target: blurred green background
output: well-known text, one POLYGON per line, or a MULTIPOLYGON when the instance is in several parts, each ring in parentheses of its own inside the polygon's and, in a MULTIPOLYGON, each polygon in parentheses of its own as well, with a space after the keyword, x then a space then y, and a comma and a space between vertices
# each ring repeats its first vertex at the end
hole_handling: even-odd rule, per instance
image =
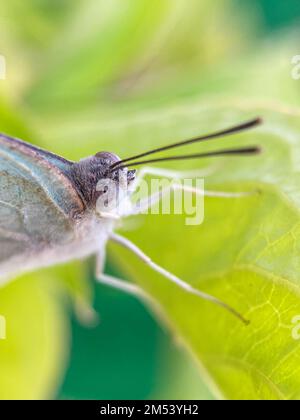
MULTIPOLYGON (((7 79, 0 82, 0 130, 41 145, 72 159, 77 159, 106 147, 118 153, 118 135, 124 124, 124 139, 130 143, 132 128, 124 123, 128 114, 138 122, 141 110, 154 110, 165 104, 172 106, 193 97, 221 96, 225 99, 234 92, 249 97, 256 94, 263 100, 276 99, 294 105, 298 103, 298 94, 293 87, 280 86, 280 78, 267 81, 262 92, 259 83, 254 90, 245 73, 246 68, 252 76, 266 65, 276 67, 281 51, 292 48, 300 19, 300 4, 298 0, 282 1, 267 0, 187 1, 156 1, 36 0, 0 2, 0 51, 7 59, 7 79), (269 44, 272 48, 267 55, 265 49, 269 44)), ((4 366, 3 385, 0 378, 0 398, 134 399, 155 398, 213 398, 192 357, 144 305, 133 298, 95 283, 93 276, 93 260, 84 265, 72 265, 31 275, 8 286, 0 294, 0 314, 16 313, 21 302, 30 302, 37 288, 35 302, 50 295, 49 300, 31 313, 36 322, 29 326, 15 321, 16 329, 30 328, 30 335, 12 343, 0 342, 0 366, 4 366), (90 307, 90 301, 100 320, 96 322, 90 307), (56 325, 51 314, 52 309, 59 318, 56 325), (53 308, 52 298, 60 303, 59 308, 53 308), (51 333, 59 342, 54 348, 51 333), (32 367, 36 362, 38 372, 32 373, 32 367), (21 281, 21 291, 15 290, 21 281), (24 351, 24 340, 28 342, 24 351)), ((164 141, 164 134, 154 125, 152 135, 135 145, 137 150, 148 148, 152 136, 164 141)), ((126 277, 119 266, 108 257, 107 272, 126 277)), ((24 315, 26 319, 28 308, 24 303, 24 315)))

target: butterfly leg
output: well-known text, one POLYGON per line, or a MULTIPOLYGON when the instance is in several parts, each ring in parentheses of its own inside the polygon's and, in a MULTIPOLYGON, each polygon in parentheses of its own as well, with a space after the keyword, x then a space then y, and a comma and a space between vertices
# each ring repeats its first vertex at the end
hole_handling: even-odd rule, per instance
POLYGON ((133 184, 133 192, 148 174, 149 175, 167 178, 174 179, 181 179, 202 178, 209 176, 216 172, 220 165, 215 164, 200 170, 190 170, 182 171, 167 169, 162 168, 150 167, 145 166, 139 171, 136 179, 133 184))
POLYGON ((122 291, 135 296, 141 298, 145 299, 147 296, 145 292, 140 288, 136 285, 120 279, 103 273, 97 275, 97 280, 101 283, 122 291))
POLYGON ((144 198, 139 201, 138 205, 134 205, 127 209, 122 213, 122 217, 126 217, 145 213, 166 196, 170 194, 170 192, 178 190, 181 191, 186 192, 200 196, 212 197, 217 198, 224 198, 228 199, 245 197, 250 196, 254 194, 253 192, 237 192, 239 193, 229 192, 215 191, 202 189, 195 187, 181 184, 177 182, 172 182, 169 186, 165 187, 158 191, 144 198))
POLYGON ((135 284, 127 282, 116 277, 108 275, 103 272, 105 259, 105 250, 103 249, 97 254, 96 269, 96 279, 101 283, 135 296, 139 298, 146 299, 150 299, 146 294, 140 287, 135 284))
POLYGON ((100 212, 98 213, 100 217, 104 219, 115 220, 120 220, 120 216, 118 214, 114 214, 107 212, 100 212))
POLYGON ((129 240, 119 235, 115 234, 111 234, 110 239, 116 243, 129 250, 135 254, 142 261, 155 271, 163 276, 183 289, 187 292, 218 305, 224 308, 243 322, 247 325, 249 323, 243 316, 232 307, 213 296, 194 288, 188 283, 171 273, 154 262, 139 248, 129 240))

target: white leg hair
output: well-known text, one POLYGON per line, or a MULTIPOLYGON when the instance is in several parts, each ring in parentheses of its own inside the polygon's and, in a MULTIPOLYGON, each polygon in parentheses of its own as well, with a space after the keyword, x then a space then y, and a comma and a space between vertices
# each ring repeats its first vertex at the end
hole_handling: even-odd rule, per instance
POLYGON ((247 325, 249 322, 238 312, 232 307, 213 296, 194 288, 189 284, 152 261, 144 252, 129 240, 119 235, 113 233, 110 237, 111 240, 129 250, 135 254, 142 261, 155 271, 160 274, 186 291, 203 299, 211 302, 220 306, 224 308, 243 322, 247 325))
POLYGON ((134 284, 106 274, 102 273, 98 274, 97 275, 97 280, 101 283, 109 286, 113 288, 118 289, 122 291, 135 296, 139 298, 146 299, 147 299, 147 295, 146 294, 141 288, 134 284))
POLYGON ((120 220, 120 215, 112 213, 106 212, 98 212, 98 215, 102 218, 110 220, 120 220))
POLYGON ((161 190, 156 192, 151 195, 140 200, 139 205, 128 208, 121 214, 121 217, 127 217, 144 213, 148 210, 158 202, 162 200, 164 196, 168 195, 170 192, 178 190, 202 196, 231 199, 234 198, 246 197, 255 194, 252 192, 238 192, 240 193, 228 192, 214 191, 202 189, 190 186, 184 185, 175 182, 170 185, 161 189, 161 190))

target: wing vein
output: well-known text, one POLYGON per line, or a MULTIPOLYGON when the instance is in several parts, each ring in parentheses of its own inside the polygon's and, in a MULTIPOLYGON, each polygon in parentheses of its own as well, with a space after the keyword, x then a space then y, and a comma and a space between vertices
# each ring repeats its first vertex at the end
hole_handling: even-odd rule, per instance
POLYGON ((10 239, 17 240, 15 241, 29 242, 30 240, 30 238, 25 234, 20 233, 16 232, 9 231, 1 227, 0 228, 0 236, 10 239))
POLYGON ((18 207, 13 205, 13 204, 6 202, 0 199, 0 205, 2 205, 10 208, 17 211, 22 217, 23 218, 24 218, 24 214, 18 207))
MULTIPOLYGON (((41 186, 43 190, 46 194, 48 198, 55 206, 59 212, 63 215, 66 220, 68 220, 68 216, 66 214, 52 198, 48 191, 41 182, 40 178, 33 172, 32 172, 28 166, 23 164, 17 160, 13 159, 14 164, 18 166, 20 168, 26 171, 33 179, 37 184, 41 186)), ((12 158, 9 154, 4 151, 0 149, 0 156, 11 160, 12 158)))

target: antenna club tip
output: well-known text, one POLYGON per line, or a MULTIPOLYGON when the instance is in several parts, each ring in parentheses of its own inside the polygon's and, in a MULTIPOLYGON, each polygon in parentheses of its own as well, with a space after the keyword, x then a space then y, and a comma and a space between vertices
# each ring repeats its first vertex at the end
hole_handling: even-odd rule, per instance
POLYGON ((263 148, 261 146, 257 146, 256 149, 256 154, 260 154, 263 153, 263 148))
POLYGON ((258 125, 262 125, 264 123, 264 119, 261 117, 257 117, 255 120, 256 124, 258 125))
MULTIPOLYGON (((244 149, 244 152, 249 154, 256 155, 260 154, 264 151, 263 150, 261 146, 255 146, 251 147, 244 149)), ((243 152, 243 149, 242 150, 243 152)))

